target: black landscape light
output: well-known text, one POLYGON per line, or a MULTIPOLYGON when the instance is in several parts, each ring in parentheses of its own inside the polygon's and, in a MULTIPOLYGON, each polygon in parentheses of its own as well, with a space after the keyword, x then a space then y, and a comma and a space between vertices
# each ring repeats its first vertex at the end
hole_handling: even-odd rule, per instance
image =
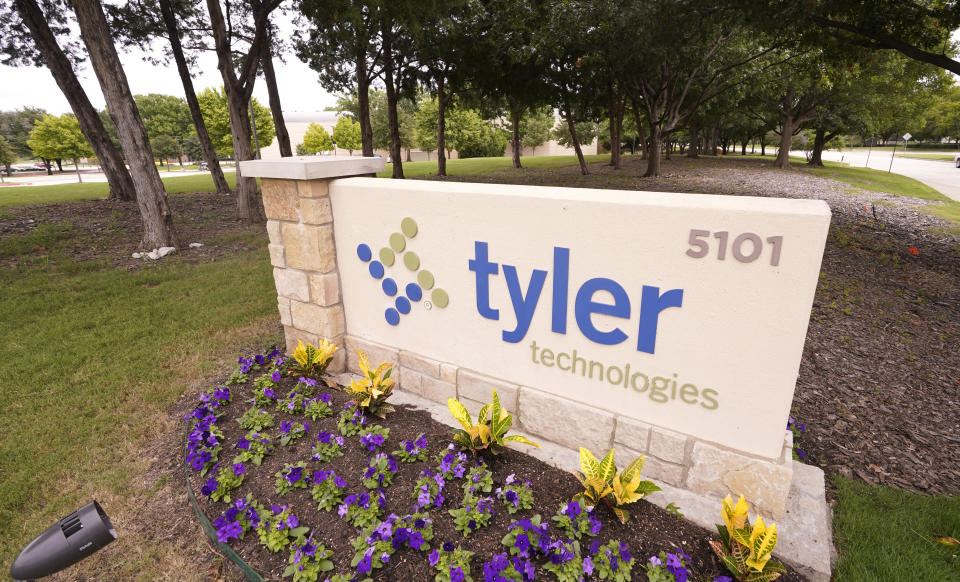
POLYGON ((30 580, 50 575, 63 569, 94 553, 114 540, 117 536, 109 518, 97 502, 93 501, 64 517, 33 540, 17 557, 11 566, 10 575, 16 580, 30 580))

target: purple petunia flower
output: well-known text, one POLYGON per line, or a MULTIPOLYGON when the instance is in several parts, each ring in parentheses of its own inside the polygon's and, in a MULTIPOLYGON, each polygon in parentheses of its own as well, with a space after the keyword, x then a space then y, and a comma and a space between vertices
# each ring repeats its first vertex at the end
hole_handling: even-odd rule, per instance
POLYGON ((453 552, 454 550, 454 546, 455 545, 450 542, 444 542, 443 546, 443 550, 446 552, 453 552))
POLYGON ((714 577, 713 582, 733 582, 733 580, 730 576, 721 575, 721 576, 714 577))
POLYGON ((291 514, 287 518, 286 525, 291 529, 298 527, 299 523, 297 516, 291 514))
POLYGON ((291 422, 289 421, 283 421, 280 426, 280 432, 281 432, 285 434, 289 434, 291 430, 292 426, 291 422))
POLYGON ((274 382, 279 382, 281 379, 281 375, 279 371, 280 370, 274 370, 272 374, 271 375, 271 380, 274 382))
POLYGON ((428 558, 431 566, 434 568, 439 561, 439 553, 437 549, 434 549, 430 554, 428 558))
POLYGON ((662 561, 656 556, 651 556, 648 561, 652 566, 658 566, 662 565, 662 561))
POLYGON ((591 575, 593 573, 594 567, 593 563, 590 557, 588 556, 583 558, 582 564, 584 573, 587 575, 591 575))
POLYGON ((270 388, 265 388, 263 391, 263 395, 268 398, 273 399, 275 400, 277 397, 275 392, 270 388))
POLYGON ((246 473, 246 469, 244 464, 241 462, 232 465, 233 472, 235 476, 239 476, 246 473))
POLYGON ((210 477, 201 488, 201 493, 204 495, 209 496, 213 494, 217 489, 219 484, 215 477, 210 477))
POLYGON ((521 553, 525 555, 530 545, 529 539, 527 534, 523 533, 516 536, 514 545, 521 553))
POLYGON ((465 575, 462 568, 458 567, 451 567, 450 572, 450 578, 451 582, 464 582, 465 578, 465 575))
POLYGON ((238 521, 232 521, 217 530, 217 537, 219 542, 226 543, 231 539, 238 539, 243 532, 242 527, 238 521))
POLYGON ((357 568, 358 573, 363 574, 367 574, 371 572, 372 566, 372 557, 368 554, 358 563, 357 568))

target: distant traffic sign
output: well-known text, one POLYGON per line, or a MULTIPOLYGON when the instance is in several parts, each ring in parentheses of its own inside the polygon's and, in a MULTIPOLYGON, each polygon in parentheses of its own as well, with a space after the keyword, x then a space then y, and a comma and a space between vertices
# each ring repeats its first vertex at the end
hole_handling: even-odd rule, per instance
POLYGON ((905 141, 909 141, 911 139, 912 135, 908 132, 902 136, 905 141))

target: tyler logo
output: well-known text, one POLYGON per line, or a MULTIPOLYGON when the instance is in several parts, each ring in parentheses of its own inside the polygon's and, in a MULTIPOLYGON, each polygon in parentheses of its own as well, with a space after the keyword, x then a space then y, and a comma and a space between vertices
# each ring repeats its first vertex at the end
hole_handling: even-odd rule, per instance
POLYGON ((444 308, 449 304, 449 297, 446 291, 435 286, 435 278, 431 272, 422 268, 419 256, 409 248, 409 240, 415 238, 418 233, 418 225, 411 217, 402 218, 400 232, 394 232, 389 236, 388 245, 381 248, 378 254, 378 260, 373 259, 373 253, 370 246, 364 243, 358 244, 357 255, 362 262, 368 263, 368 269, 372 278, 379 281, 383 292, 392 303, 384 312, 385 320, 394 327, 399 324, 401 316, 411 313, 413 304, 423 300, 424 307, 429 310, 433 307, 444 308), (429 298, 424 297, 429 291, 429 298))

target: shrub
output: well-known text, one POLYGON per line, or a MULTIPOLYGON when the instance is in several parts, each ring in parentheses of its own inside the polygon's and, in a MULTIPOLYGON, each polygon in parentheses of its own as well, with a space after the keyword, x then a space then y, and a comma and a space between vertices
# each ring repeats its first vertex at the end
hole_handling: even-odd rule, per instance
POLYGON ((729 494, 722 502, 721 511, 724 524, 716 524, 721 540, 711 540, 710 545, 726 568, 739 580, 746 582, 771 582, 787 571, 781 563, 769 559, 777 542, 777 533, 776 524, 766 525, 759 515, 752 527, 748 519, 749 506, 741 494, 735 506, 729 494))
POLYGON ((509 442, 517 442, 541 448, 539 444, 535 443, 520 435, 505 436, 512 425, 513 415, 502 408, 496 391, 492 390, 493 402, 482 407, 478 415, 477 424, 473 424, 470 414, 460 401, 454 398, 447 399, 448 407, 454 419, 462 425, 464 429, 457 429, 453 438, 454 442, 463 449, 468 450, 475 456, 478 452, 487 450, 492 454, 499 454, 509 442))
POLYGON ((394 382, 390 377, 392 370, 392 364, 385 362, 381 363, 377 368, 371 370, 369 362, 365 354, 357 349, 359 357, 359 366, 364 375, 363 379, 352 382, 348 389, 352 397, 353 406, 367 414, 371 414, 380 418, 385 418, 386 414, 395 410, 392 406, 385 403, 392 393, 394 382))
POLYGON ((610 450, 599 462, 590 451, 581 446, 580 451, 581 470, 575 474, 585 490, 574 498, 584 500, 590 505, 597 505, 601 500, 611 508, 622 524, 629 520, 629 513, 623 506, 637 501, 649 494, 661 489, 649 481, 641 480, 640 475, 645 459, 642 455, 633 460, 622 472, 618 473, 614 461, 614 449, 610 450))
POLYGON ((316 379, 325 372, 338 347, 325 339, 321 339, 319 347, 309 343, 305 345, 299 340, 293 355, 293 361, 289 365, 288 373, 292 375, 299 375, 308 378, 316 379))

